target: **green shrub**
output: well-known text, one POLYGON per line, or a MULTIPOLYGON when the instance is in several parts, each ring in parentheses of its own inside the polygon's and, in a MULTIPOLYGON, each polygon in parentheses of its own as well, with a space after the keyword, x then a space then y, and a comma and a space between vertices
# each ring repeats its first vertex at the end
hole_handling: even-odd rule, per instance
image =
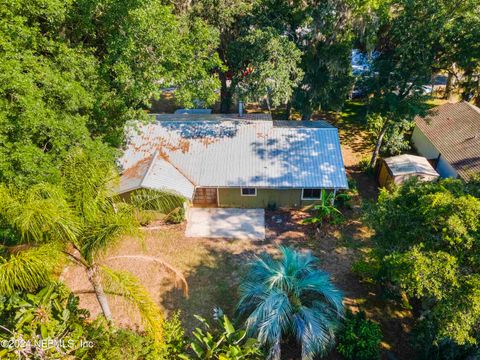
POLYGON ((337 209, 334 203, 335 201, 335 194, 332 192, 328 192, 322 189, 320 198, 311 208, 312 216, 301 221, 302 224, 316 224, 319 228, 328 223, 335 224, 339 224, 343 219, 341 212, 337 209))
POLYGON ((88 311, 79 307, 79 299, 74 295, 61 283, 51 283, 35 293, 17 292, 9 296, 0 295, 0 336, 0 359, 18 359, 21 350, 22 358, 37 359, 40 353, 43 359, 63 359, 71 356, 80 343, 89 339, 84 329, 87 325, 88 311), (59 346, 44 346, 36 342, 40 339, 57 342, 59 346), (20 345, 24 342, 31 344, 31 346, 20 345))
POLYGON ((82 347, 77 350, 76 354, 76 358, 81 359, 110 360, 118 359, 127 360, 135 360, 140 359, 149 360, 162 359, 155 347, 153 339, 143 334, 140 334, 134 331, 125 329, 118 329, 114 327, 108 326, 103 318, 99 318, 86 329, 88 333, 87 339, 93 343, 94 347, 82 347))
POLYGON ((350 311, 348 311, 345 320, 344 325, 338 337, 338 342, 337 349, 340 354, 348 360, 371 360, 380 358, 380 345, 382 337, 382 333, 379 325, 367 319, 365 313, 361 312, 354 314, 350 311))
POLYGON ((196 328, 193 332, 194 339, 190 346, 192 350, 192 356, 183 355, 179 358, 186 359, 211 360, 223 359, 227 360, 256 360, 265 359, 261 350, 260 345, 256 339, 249 338, 245 330, 241 329, 235 328, 226 315, 219 309, 215 309, 215 314, 216 322, 212 327, 204 318, 194 315, 202 324, 202 328, 196 328))
POLYGON ((185 353, 187 349, 188 345, 185 335, 180 318, 180 312, 176 311, 170 318, 164 322, 164 330, 165 346, 162 350, 162 358, 167 359, 176 359, 180 358, 180 355, 185 353))
POLYGON ((360 160, 358 164, 360 170, 365 173, 370 174, 374 173, 373 172, 371 167, 370 166, 370 159, 369 157, 365 157, 360 160))
POLYGON ((174 224, 178 224, 182 223, 185 219, 185 215, 186 215, 184 207, 183 206, 177 208, 172 211, 167 215, 166 220, 169 223, 174 224))
POLYGON ((137 219, 142 226, 146 226, 157 220, 160 220, 165 218, 166 216, 154 210, 137 210, 136 215, 137 219))

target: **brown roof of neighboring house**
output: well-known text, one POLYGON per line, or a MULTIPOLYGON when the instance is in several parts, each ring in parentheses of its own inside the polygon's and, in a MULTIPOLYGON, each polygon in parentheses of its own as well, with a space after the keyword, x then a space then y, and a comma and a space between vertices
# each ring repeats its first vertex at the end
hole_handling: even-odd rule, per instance
POLYGON ((480 172, 480 109, 466 102, 448 103, 432 109, 429 114, 425 118, 417 117, 416 122, 418 127, 432 143, 443 156, 455 169, 463 180, 467 180, 472 174, 480 172))

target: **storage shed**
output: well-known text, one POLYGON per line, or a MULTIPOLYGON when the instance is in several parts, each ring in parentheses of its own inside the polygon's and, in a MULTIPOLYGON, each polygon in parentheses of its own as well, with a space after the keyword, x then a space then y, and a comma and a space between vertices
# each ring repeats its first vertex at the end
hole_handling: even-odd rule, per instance
POLYGON ((381 187, 388 187, 394 184, 398 185, 401 184, 411 177, 416 177, 422 181, 432 181, 438 178, 439 175, 426 158, 407 154, 386 158, 381 162, 378 174, 378 181, 381 187))

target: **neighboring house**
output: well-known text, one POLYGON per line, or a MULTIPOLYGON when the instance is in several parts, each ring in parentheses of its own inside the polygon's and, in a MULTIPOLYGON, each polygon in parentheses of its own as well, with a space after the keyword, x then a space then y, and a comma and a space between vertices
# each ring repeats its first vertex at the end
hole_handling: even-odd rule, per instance
POLYGON ((189 115, 166 114, 156 116, 156 121, 148 124, 136 124, 129 129, 126 149, 119 162, 123 170, 119 192, 127 196, 132 191, 143 188, 174 191, 186 197, 196 206, 237 207, 253 208, 273 206, 282 207, 296 207, 306 205, 320 198, 321 189, 335 190, 348 188, 337 129, 323 121, 298 122, 294 121, 272 121, 270 115, 263 114, 229 115, 218 114, 202 115, 189 115))
POLYGON ((412 142, 419 154, 430 160, 441 177, 459 177, 466 181, 475 173, 480 172, 480 109, 466 102, 459 103, 448 103, 432 109, 429 115, 424 118, 417 117, 415 126, 412 137, 412 142))

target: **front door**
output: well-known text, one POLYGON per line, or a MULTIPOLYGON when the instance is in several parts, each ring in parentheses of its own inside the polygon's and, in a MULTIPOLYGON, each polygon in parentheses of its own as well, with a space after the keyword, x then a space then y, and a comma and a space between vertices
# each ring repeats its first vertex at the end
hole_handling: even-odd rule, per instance
POLYGON ((215 188, 196 188, 193 203, 194 206, 205 207, 216 207, 217 205, 217 189, 215 188))

